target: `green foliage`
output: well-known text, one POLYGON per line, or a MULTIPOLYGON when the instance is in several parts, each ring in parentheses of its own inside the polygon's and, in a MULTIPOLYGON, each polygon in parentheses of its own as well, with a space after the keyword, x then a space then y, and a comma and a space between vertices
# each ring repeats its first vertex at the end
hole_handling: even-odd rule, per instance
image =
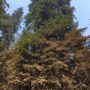
POLYGON ((17 42, 16 45, 17 48, 21 53, 24 52, 27 54, 31 54, 31 51, 30 53, 32 46, 38 46, 39 44, 44 42, 45 40, 45 38, 43 37, 41 32, 32 33, 26 30, 24 30, 21 36, 17 42))
POLYGON ((34 28, 32 29, 35 30, 35 31, 44 26, 44 22, 48 20, 50 21, 51 17, 53 19, 58 18, 58 17, 63 15, 64 16, 68 16, 66 15, 71 16, 68 18, 73 18, 73 13, 72 15, 73 8, 70 7, 70 0, 42 0, 44 1, 40 0, 36 1, 38 0, 32 0, 32 2, 29 6, 29 12, 26 17, 26 26, 34 28), (31 27, 30 25, 31 23, 31 27))
MULTIPOLYGON (((29 6, 29 12, 25 18, 26 20, 25 25, 26 23, 26 29, 29 30, 22 34, 22 36, 20 37, 18 48, 20 48, 20 51, 26 51, 30 48, 33 48, 32 46, 38 45, 36 46, 38 46, 40 42, 45 41, 45 37, 47 40, 49 36, 49 38, 55 38, 53 39, 59 40, 63 39, 65 31, 66 32, 70 32, 73 25, 74 25, 73 18, 73 9, 74 8, 70 7, 70 0, 43 0, 44 1, 40 0, 36 1, 38 0, 32 0, 32 2, 29 6), (30 31, 30 32, 28 34, 28 31, 30 31), (30 33, 31 32, 33 32, 34 33, 30 33)), ((31 50, 33 49, 29 49, 31 50)))
POLYGON ((13 27, 13 33, 16 33, 18 29, 20 26, 22 19, 23 12, 23 8, 18 8, 17 11, 16 9, 12 15, 13 24, 12 29, 13 27))
POLYGON ((73 25, 72 23, 71 25, 69 24, 74 22, 72 22, 72 18, 69 17, 71 16, 66 15, 68 16, 61 16, 54 18, 56 19, 51 18, 51 19, 45 22, 45 24, 44 28, 45 32, 47 35, 51 33, 51 34, 55 35, 56 33, 57 35, 56 39, 60 39, 64 38, 60 36, 63 36, 61 35, 67 32, 70 32, 73 25))
MULTIPOLYGON (((8 48, 14 40, 14 35, 17 31, 20 25, 21 20, 23 12, 22 13, 22 8, 20 8, 18 9, 14 12, 12 16, 11 16, 5 12, 1 13, 3 14, 0 13, 0 30, 2 33, 1 39, 2 37, 1 41, 3 39, 4 42, 3 43, 5 46, 5 48, 8 48)), ((0 9, 2 10, 2 9, 1 7, 0 9)), ((6 8, 3 8, 3 10, 4 9, 6 8)))

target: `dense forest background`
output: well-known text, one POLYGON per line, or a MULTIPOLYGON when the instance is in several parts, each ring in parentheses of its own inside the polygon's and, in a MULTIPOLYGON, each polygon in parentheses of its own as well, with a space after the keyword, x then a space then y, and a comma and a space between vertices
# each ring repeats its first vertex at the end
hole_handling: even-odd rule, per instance
POLYGON ((90 71, 90 36, 83 36, 83 32, 87 29, 85 28, 78 29, 78 23, 74 21, 75 17, 73 13, 74 9, 75 8, 71 6, 71 0, 32 0, 28 7, 30 9, 25 17, 23 17, 23 8, 19 8, 12 13, 14 14, 11 15, 7 13, 7 9, 9 8, 9 4, 4 0, 0 0, 0 90, 89 90, 90 88, 90 75, 89 77, 90 71), (18 31, 20 26, 24 19, 25 27, 22 32, 22 33, 19 37, 15 38, 15 35, 18 31))

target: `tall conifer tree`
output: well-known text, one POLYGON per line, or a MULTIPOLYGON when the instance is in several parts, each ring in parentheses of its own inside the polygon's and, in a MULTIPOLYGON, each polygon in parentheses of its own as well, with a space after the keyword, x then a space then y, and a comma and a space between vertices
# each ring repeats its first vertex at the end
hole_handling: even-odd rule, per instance
MULTIPOLYGON (((89 74, 88 74, 90 69, 88 63, 90 59, 90 52, 86 46, 86 43, 89 37, 84 37, 78 29, 73 20, 73 8, 71 8, 70 3, 71 0, 32 0, 32 2, 29 6, 29 11, 30 11, 26 17, 26 29, 28 30, 24 30, 22 35, 19 40, 17 44, 17 50, 20 54, 22 58, 22 59, 19 58, 18 60, 13 63, 13 62, 8 64, 8 75, 7 77, 8 81, 8 85, 10 89, 11 90, 88 90, 89 88, 89 74)), ((11 55, 10 58, 14 58, 11 55)))
POLYGON ((7 0, 0 0, 0 90, 9 90, 5 88, 7 87, 6 86, 7 80, 6 81, 7 75, 6 62, 8 61, 8 57, 6 58, 5 59, 6 55, 7 51, 8 53, 9 48, 12 43, 14 38, 14 34, 17 32, 18 28, 18 27, 20 24, 23 12, 22 13, 22 8, 20 8, 14 12, 12 16, 7 13, 7 9, 9 6, 6 1, 7 0))

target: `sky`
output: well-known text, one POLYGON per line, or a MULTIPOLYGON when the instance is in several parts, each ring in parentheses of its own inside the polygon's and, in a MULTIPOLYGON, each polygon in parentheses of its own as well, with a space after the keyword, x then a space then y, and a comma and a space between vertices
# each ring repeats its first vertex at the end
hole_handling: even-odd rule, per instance
MULTIPOLYGON (((90 35, 90 0, 72 0, 71 4, 73 4, 71 5, 75 7, 75 9, 74 14, 79 24, 79 28, 87 27, 87 29, 84 34, 85 35, 90 35)), ((10 7, 8 10, 9 13, 12 14, 14 10, 15 10, 20 7, 23 7, 24 15, 28 12, 28 5, 30 2, 30 0, 5 0, 9 3, 10 7)))

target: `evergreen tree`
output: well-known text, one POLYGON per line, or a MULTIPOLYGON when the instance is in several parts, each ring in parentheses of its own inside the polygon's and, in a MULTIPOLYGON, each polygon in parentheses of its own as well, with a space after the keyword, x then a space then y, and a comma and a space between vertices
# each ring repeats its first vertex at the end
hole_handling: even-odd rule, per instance
POLYGON ((2 51, 3 51, 5 47, 4 46, 4 42, 2 36, 3 38, 3 33, 6 28, 7 24, 6 23, 6 19, 7 13, 6 15, 5 9, 7 5, 8 4, 4 1, 6 0, 0 0, 0 90, 3 90, 3 86, 6 81, 6 80, 5 76, 6 78, 6 74, 5 70, 6 72, 5 63, 4 61, 6 60, 3 60, 2 55, 2 51))
POLYGON ((29 12, 26 17, 26 26, 30 28, 32 29, 30 30, 38 31, 36 30, 43 28, 41 29, 45 28, 45 23, 53 23, 57 22, 58 26, 59 24, 60 26, 59 21, 62 21, 64 17, 65 20, 62 22, 66 23, 66 29, 68 25, 68 29, 73 23, 73 19, 72 21, 73 17, 73 13, 72 15, 73 8, 70 7, 70 0, 42 0, 44 1, 40 0, 32 0, 32 2, 29 6, 29 12))
MULTIPOLYGON (((31 44, 38 44, 36 43, 35 42, 36 42, 40 43, 38 42, 42 42, 46 37, 47 39, 49 38, 53 39, 51 38, 54 37, 54 39, 59 40, 63 39, 65 31, 66 32, 70 32, 72 27, 75 23, 73 21, 73 9, 70 5, 70 0, 45 0, 41 1, 43 0, 32 0, 32 2, 29 6, 29 12, 26 17, 26 29, 29 30, 25 32, 29 33, 30 30, 30 32, 31 42, 30 43, 30 39, 29 41, 29 45, 26 46, 31 48, 31 45, 30 44, 33 43, 31 44), (33 39, 36 41, 34 42, 32 42, 33 40, 31 39, 35 38, 33 39), (43 38, 42 40, 39 38, 43 38), (45 37, 45 38, 43 37, 44 35, 45 37)), ((21 38, 25 38, 23 36, 25 35, 22 35, 21 38)), ((21 47, 24 47, 22 46, 21 46, 21 43, 20 46, 21 47)), ((23 50, 26 48, 22 48, 23 50)), ((24 43, 22 45, 24 44, 25 42, 24 40, 24 43)), ((26 41, 27 44, 27 39, 26 41)), ((23 34, 25 34, 24 32, 23 34)), ((25 37, 27 37, 26 35, 25 37)))
POLYGON ((4 0, 0 0, 0 51, 4 48, 3 45, 4 47, 2 40, 2 36, 4 31, 6 27, 6 26, 5 23, 6 25, 5 20, 6 16, 5 7, 7 5, 5 1, 6 0, 2 1, 4 0))
POLYGON ((7 76, 7 67, 6 63, 8 60, 8 58, 10 54, 8 50, 13 41, 14 37, 14 35, 17 31, 19 27, 21 20, 23 12, 22 13, 22 8, 20 8, 14 12, 12 16, 7 13, 6 11, 9 5, 6 3, 6 0, 0 0, 0 90, 9 90, 7 89, 6 88, 7 83, 6 85, 7 81, 7 78, 6 80, 7 76), (9 53, 8 57, 7 54, 7 53, 9 53), (6 57, 7 55, 7 59, 6 57))
MULTIPOLYGON (((32 2, 29 6, 29 11, 30 11, 26 17, 26 29, 28 29, 24 31, 17 44, 17 50, 20 54, 22 58, 17 60, 14 64, 13 68, 10 73, 8 71, 8 78, 7 76, 8 81, 8 85, 11 90, 60 90, 88 90, 89 88, 89 74, 88 74, 90 69, 89 64, 90 56, 90 52, 86 46, 86 43, 89 38, 90 37, 85 37, 81 35, 81 30, 78 30, 76 25, 74 24, 73 19, 73 10, 70 6, 70 0, 32 0, 32 2)), ((10 69, 12 65, 12 63, 8 63, 8 69, 10 69)), ((14 58, 11 55, 10 58, 14 58)))
POLYGON ((0 0, 0 29, 1 35, 0 40, 1 38, 2 44, 1 45, 5 47, 3 48, 9 48, 10 45, 14 38, 14 35, 17 31, 20 25, 21 20, 23 13, 22 8, 18 8, 13 14, 12 16, 6 13, 6 9, 8 5, 5 0, 0 0))
POLYGON ((7 30, 8 32, 6 33, 8 33, 5 38, 6 41, 4 42, 8 42, 6 44, 8 48, 9 48, 11 44, 15 41, 15 37, 14 37, 18 30, 19 28, 20 30, 20 25, 22 20, 23 10, 22 8, 17 8, 19 9, 15 10, 13 14, 11 15, 13 16, 9 16, 8 19, 9 22, 7 23, 10 23, 9 29, 8 27, 7 30))

